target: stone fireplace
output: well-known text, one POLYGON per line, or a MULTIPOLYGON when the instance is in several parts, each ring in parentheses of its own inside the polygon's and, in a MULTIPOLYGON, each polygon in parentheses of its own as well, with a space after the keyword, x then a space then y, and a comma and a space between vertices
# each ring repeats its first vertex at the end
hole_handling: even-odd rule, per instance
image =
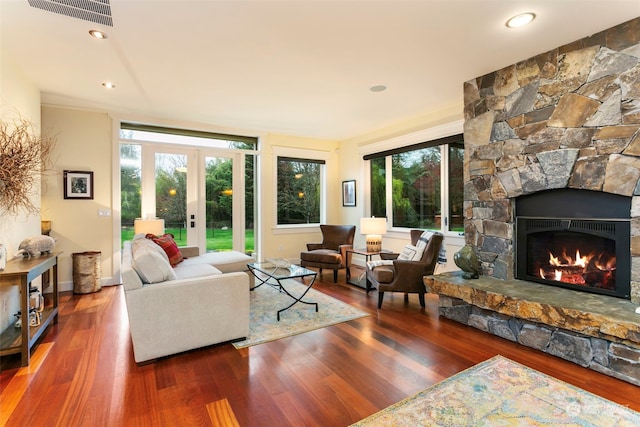
POLYGON ((640 17, 603 32, 469 81, 464 84, 465 115, 465 230, 466 242, 476 247, 482 266, 483 274, 501 279, 513 278, 515 273, 514 245, 515 229, 515 201, 519 197, 547 190, 570 188, 614 194, 631 198, 631 207, 627 217, 631 225, 629 244, 631 249, 630 296, 632 301, 640 303, 640 86, 640 17))
POLYGON ((640 17, 620 25, 464 83, 464 108, 465 172, 464 209, 466 243, 474 247, 483 272, 479 280, 466 280, 454 272, 424 278, 428 291, 439 294, 441 315, 635 384, 640 386, 640 315, 633 312, 640 303, 640 17), (589 245, 585 250, 598 258, 583 271, 569 265, 569 258, 584 258, 577 249, 578 243, 589 245), (546 246, 558 246, 560 269, 548 267, 540 252, 548 252, 546 246), (560 199, 569 203, 553 213, 560 199), (559 199, 545 199, 547 194, 561 195, 559 199), (534 252, 519 257, 527 248, 534 252), (596 210, 585 214, 585 206, 596 210))

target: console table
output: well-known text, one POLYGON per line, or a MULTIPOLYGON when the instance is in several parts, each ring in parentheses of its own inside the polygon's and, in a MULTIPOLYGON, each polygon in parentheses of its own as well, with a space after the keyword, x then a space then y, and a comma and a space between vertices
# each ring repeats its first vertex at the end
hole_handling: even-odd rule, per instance
POLYGON ((31 348, 51 323, 58 323, 58 304, 59 300, 58 287, 58 274, 57 267, 58 257, 61 252, 51 253, 29 258, 19 258, 8 261, 4 270, 0 272, 0 287, 18 286, 20 290, 20 308, 22 315, 22 328, 16 328, 12 323, 0 336, 0 356, 21 353, 21 366, 29 366, 31 348), (52 303, 45 303, 45 307, 41 315, 40 325, 33 327, 29 326, 29 290, 31 282, 39 276, 42 276, 42 290, 44 296, 44 290, 52 285, 52 303))

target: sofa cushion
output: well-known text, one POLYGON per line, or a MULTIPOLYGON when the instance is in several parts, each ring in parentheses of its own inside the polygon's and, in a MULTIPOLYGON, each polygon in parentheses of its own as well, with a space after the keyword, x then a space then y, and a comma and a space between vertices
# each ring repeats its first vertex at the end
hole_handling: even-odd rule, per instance
POLYGON ((169 280, 177 280, 176 274, 171 266, 165 256, 158 252, 158 246, 150 240, 142 239, 137 239, 132 242, 132 267, 136 272, 143 283, 157 283, 169 280))
POLYGON ((176 243, 172 234, 166 233, 165 235, 159 236, 152 234, 147 234, 145 238, 150 239, 158 245, 167 254, 168 260, 172 267, 176 266, 183 261, 183 256, 176 243))
POLYGON ((124 245, 122 253, 122 272, 121 270, 122 283, 126 291, 134 289, 138 289, 143 286, 142 282, 139 276, 132 266, 133 262, 132 257, 131 246, 131 242, 124 242, 124 245))
POLYGON ((221 271, 214 267, 208 264, 203 264, 185 265, 182 263, 175 267, 174 271, 178 279, 185 279, 197 277, 201 277, 218 274, 221 274, 221 271))
POLYGON ((169 263, 169 259, 165 251, 158 245, 151 240, 147 239, 144 234, 136 234, 131 243, 132 254, 140 248, 144 247, 145 250, 158 252, 157 253, 164 259, 169 263))
POLYGON ((222 251, 220 252, 208 252, 193 258, 188 258, 183 261, 181 265, 209 264, 217 268, 222 273, 247 271, 247 264, 255 261, 252 257, 237 251, 222 251))

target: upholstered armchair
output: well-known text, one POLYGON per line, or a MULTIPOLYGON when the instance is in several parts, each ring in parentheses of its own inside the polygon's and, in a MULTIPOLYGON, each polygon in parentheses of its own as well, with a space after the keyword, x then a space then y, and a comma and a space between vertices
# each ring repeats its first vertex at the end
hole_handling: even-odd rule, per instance
POLYGON ((337 283, 338 269, 347 268, 350 264, 350 259, 351 253, 347 254, 347 250, 353 248, 353 243, 356 227, 353 225, 328 225, 324 224, 320 226, 323 238, 322 243, 307 243, 307 251, 300 252, 301 267, 317 267, 321 275, 323 269, 329 269, 333 270, 333 275, 334 283, 337 283))
POLYGON ((411 245, 407 245, 401 254, 394 260, 384 260, 389 257, 381 253, 382 261, 369 261, 366 273, 369 280, 378 290, 378 308, 381 308, 385 292, 405 292, 405 302, 408 298, 408 293, 417 293, 421 307, 425 307, 424 295, 426 291, 423 281, 424 276, 434 274, 443 241, 443 235, 438 232, 425 232, 421 230, 411 230, 411 245), (423 249, 420 255, 419 250, 423 249))

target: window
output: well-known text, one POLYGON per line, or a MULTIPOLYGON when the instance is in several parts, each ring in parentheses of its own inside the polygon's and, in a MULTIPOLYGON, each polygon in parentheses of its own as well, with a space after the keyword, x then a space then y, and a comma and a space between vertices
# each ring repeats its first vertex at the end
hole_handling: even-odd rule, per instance
POLYGON ((386 183, 386 166, 385 157, 371 158, 370 167, 371 202, 371 216, 376 217, 386 217, 386 205, 385 201, 386 183))
POLYGON ((324 164, 324 160, 316 160, 282 157, 278 157, 277 164, 277 225, 308 224, 320 224, 321 210, 321 193, 322 171, 324 164))
POLYGON ((449 231, 464 232, 463 210, 464 192, 464 143, 461 139, 461 141, 448 144, 448 159, 449 163, 448 172, 448 192, 449 226, 449 231))
POLYGON ((370 160, 371 216, 387 216, 393 227, 433 229, 460 232, 464 230, 462 218, 463 208, 463 165, 464 147, 462 134, 367 155, 363 158, 370 160))
POLYGON ((132 144, 120 144, 120 152, 121 212, 121 218, 122 224, 128 226, 127 228, 122 230, 122 241, 129 240, 133 237, 133 224, 135 219, 141 217, 141 190, 142 184, 141 175, 142 151, 140 145, 132 144))
POLYGON ((240 149, 253 150, 257 149, 257 138, 245 136, 224 134, 211 132, 185 129, 181 129, 133 123, 121 122, 120 138, 124 140, 133 140, 160 143, 168 143, 176 145, 186 145, 194 147, 216 148, 227 149, 240 149))

